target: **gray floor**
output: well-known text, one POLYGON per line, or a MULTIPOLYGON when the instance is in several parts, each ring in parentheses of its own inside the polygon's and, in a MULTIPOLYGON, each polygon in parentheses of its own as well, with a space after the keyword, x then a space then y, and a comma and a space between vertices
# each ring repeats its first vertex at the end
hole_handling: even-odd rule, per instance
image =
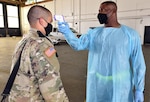
MULTIPOLYGON (((55 46, 59 56, 58 58, 61 66, 61 74, 65 89, 71 102, 84 102, 85 96, 86 75, 87 59, 87 51, 80 51, 78 52, 71 49, 66 43, 62 43, 62 44, 55 46)), ((20 39, 19 37, 15 38, 16 37, 8 37, 6 38, 0 38, 0 92, 2 92, 8 78, 11 64, 11 57, 14 50, 15 45, 20 39)), ((143 50, 147 67, 146 79, 145 92, 145 101, 143 102, 150 102, 150 68, 150 45, 146 45, 148 46, 143 46, 143 50)))

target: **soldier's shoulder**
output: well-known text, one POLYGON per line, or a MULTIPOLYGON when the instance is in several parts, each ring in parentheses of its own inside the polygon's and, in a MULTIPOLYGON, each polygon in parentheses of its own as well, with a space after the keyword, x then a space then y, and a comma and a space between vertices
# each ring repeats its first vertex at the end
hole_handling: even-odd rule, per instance
POLYGON ((42 46, 51 44, 46 40, 48 39, 43 38, 39 38, 33 39, 35 38, 30 38, 29 42, 31 46, 32 45, 39 45, 39 47, 42 46))
POLYGON ((52 45, 46 38, 36 38, 38 39, 31 38, 29 41, 29 46, 30 46, 32 51, 34 52, 35 50, 36 52, 39 51, 37 52, 41 51, 42 52, 46 49, 50 47, 53 47, 53 43, 52 45))

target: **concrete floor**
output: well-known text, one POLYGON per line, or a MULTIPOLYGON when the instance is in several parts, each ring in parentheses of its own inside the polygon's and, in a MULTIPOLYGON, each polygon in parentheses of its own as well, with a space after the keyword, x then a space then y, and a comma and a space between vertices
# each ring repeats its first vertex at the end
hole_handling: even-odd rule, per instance
MULTIPOLYGON (((65 89, 68 96, 70 100, 70 102, 84 102, 85 96, 86 77, 87 58, 87 51, 78 51, 78 52, 71 49, 66 43, 61 43, 63 44, 57 45, 55 47, 59 56, 58 58, 61 66, 61 74, 65 89)), ((0 38, 0 93, 2 92, 5 85, 7 81, 11 64, 11 57, 14 50, 14 48, 16 44, 21 38, 19 37, 8 37, 6 38, 0 38)), ((148 46, 143 46, 143 52, 144 54, 147 67, 146 79, 145 92, 145 101, 143 102, 150 102, 150 63, 149 64, 150 58, 150 45, 146 45, 148 46)), ((1 100, 1 96, 0 98, 1 100)))

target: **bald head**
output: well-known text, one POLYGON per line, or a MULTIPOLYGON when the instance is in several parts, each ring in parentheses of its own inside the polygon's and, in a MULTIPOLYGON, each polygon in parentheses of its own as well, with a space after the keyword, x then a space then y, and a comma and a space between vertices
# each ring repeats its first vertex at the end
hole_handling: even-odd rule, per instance
POLYGON ((115 12, 117 12, 117 6, 115 2, 111 1, 104 1, 106 2, 102 2, 101 5, 105 5, 109 7, 109 8, 115 12))
POLYGON ((29 11, 27 15, 28 21, 30 25, 34 25, 37 20, 37 19, 42 18, 46 20, 47 20, 49 16, 52 16, 50 11, 46 8, 42 6, 38 5, 36 5, 32 6, 29 10, 29 11))

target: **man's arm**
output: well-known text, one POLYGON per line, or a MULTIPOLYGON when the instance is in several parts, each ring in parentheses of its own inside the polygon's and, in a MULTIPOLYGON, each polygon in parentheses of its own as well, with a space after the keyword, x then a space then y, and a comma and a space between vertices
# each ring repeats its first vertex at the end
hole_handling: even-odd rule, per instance
POLYGON ((145 77, 146 67, 143 54, 141 46, 139 34, 138 35, 135 31, 134 34, 135 32, 134 36, 135 35, 132 40, 133 41, 132 44, 133 50, 132 48, 132 53, 131 57, 133 72, 134 77, 135 89, 135 99, 136 101, 134 102, 139 102, 137 101, 143 102, 144 100, 143 94, 145 82, 145 77))
POLYGON ((48 46, 48 44, 44 44, 44 41, 43 44, 37 44, 34 50, 35 50, 35 55, 33 59, 32 60, 32 65, 34 72, 35 76, 37 79, 37 85, 39 89, 41 94, 43 97, 45 101, 49 101, 54 102, 61 100, 64 100, 64 102, 68 102, 68 99, 64 90, 60 76, 59 67, 59 63, 55 54, 57 53, 53 47, 54 46, 48 46))
POLYGON ((58 28, 61 33, 63 33, 67 41, 72 48, 76 50, 84 50, 89 49, 90 39, 91 39, 90 34, 92 32, 90 29, 87 34, 82 34, 79 38, 75 36, 75 35, 70 29, 68 24, 66 23, 68 22, 58 22, 58 28))

